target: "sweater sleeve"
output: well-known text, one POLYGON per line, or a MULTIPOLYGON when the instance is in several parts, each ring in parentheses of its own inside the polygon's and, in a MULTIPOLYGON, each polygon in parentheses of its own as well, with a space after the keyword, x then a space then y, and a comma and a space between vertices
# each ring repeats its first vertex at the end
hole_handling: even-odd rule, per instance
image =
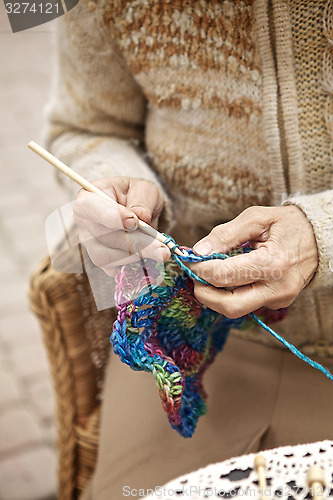
POLYGON ((312 226, 316 239, 319 258, 319 264, 315 275, 308 286, 313 289, 321 287, 329 287, 333 286, 333 190, 328 190, 319 193, 308 195, 295 195, 287 198, 284 202, 285 205, 292 204, 297 206, 301 209, 308 219, 312 226))
MULTIPOLYGON (((46 110, 47 120, 44 137, 45 147, 76 171, 89 180, 120 175, 144 179, 154 182, 164 194, 165 205, 161 218, 163 231, 169 231, 172 224, 171 203, 166 191, 151 167, 144 152, 144 127, 146 108, 146 100, 141 89, 129 71, 123 58, 112 41, 109 30, 103 19, 103 6, 87 0, 81 0, 77 6, 58 20, 57 39, 57 68, 51 100, 46 110)), ((72 181, 58 173, 58 181, 66 187, 74 200, 79 187, 72 181)))

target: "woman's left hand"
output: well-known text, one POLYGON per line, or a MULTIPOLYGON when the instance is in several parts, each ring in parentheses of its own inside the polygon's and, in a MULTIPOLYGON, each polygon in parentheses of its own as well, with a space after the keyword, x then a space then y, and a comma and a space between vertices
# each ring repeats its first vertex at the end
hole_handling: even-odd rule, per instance
POLYGON ((195 281, 194 294, 201 303, 230 318, 238 318, 264 306, 273 309, 289 306, 312 278, 318 265, 317 245, 311 224, 301 210, 294 205, 279 207, 250 207, 230 222, 214 227, 210 234, 195 244, 194 249, 199 254, 206 255, 213 252, 226 253, 249 240, 254 250, 248 253, 221 260, 214 260, 190 265, 192 271, 212 285, 205 285, 195 281))

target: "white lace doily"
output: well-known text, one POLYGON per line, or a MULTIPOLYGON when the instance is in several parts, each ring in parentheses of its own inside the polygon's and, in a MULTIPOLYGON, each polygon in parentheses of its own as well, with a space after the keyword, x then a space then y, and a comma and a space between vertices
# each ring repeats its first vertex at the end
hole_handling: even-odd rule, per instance
POLYGON ((218 463, 212 464, 173 480, 165 485, 146 492, 146 499, 161 498, 165 500, 174 500, 180 498, 189 498, 196 500, 209 498, 242 499, 259 499, 261 492, 258 485, 258 474, 254 466, 254 458, 260 454, 266 458, 266 468, 265 473, 267 484, 266 495, 272 499, 303 500, 312 499, 312 492, 308 490, 307 479, 307 472, 310 467, 316 464, 324 470, 326 488, 317 488, 317 493, 320 499, 324 500, 333 497, 333 441, 326 440, 313 443, 281 447, 232 458, 218 463))

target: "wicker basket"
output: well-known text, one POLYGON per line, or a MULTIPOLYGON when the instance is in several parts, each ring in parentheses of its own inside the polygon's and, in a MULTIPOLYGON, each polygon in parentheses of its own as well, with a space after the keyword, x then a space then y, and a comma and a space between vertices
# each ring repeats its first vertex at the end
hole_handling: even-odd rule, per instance
POLYGON ((109 333, 115 317, 115 309, 101 311, 97 310, 86 274, 65 274, 54 270, 48 257, 41 262, 31 279, 29 294, 30 306, 40 322, 50 365, 57 403, 58 461, 58 498, 62 500, 71 500, 77 498, 84 489, 95 467, 98 445, 100 405, 100 395, 104 371, 109 351, 109 333))

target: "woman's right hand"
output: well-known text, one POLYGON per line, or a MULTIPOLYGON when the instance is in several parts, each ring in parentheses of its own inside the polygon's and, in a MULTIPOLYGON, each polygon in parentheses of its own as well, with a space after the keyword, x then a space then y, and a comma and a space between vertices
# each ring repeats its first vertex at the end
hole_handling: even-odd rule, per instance
POLYGON ((170 250, 157 240, 147 235, 140 230, 135 230, 138 226, 138 218, 157 229, 159 217, 164 205, 163 195, 154 183, 149 181, 127 177, 113 177, 96 180, 92 183, 118 203, 114 203, 103 198, 97 194, 81 189, 78 194, 74 204, 74 217, 79 229, 80 242, 84 245, 92 262, 111 276, 115 276, 116 267, 139 260, 140 256, 164 262, 170 258, 170 250))

